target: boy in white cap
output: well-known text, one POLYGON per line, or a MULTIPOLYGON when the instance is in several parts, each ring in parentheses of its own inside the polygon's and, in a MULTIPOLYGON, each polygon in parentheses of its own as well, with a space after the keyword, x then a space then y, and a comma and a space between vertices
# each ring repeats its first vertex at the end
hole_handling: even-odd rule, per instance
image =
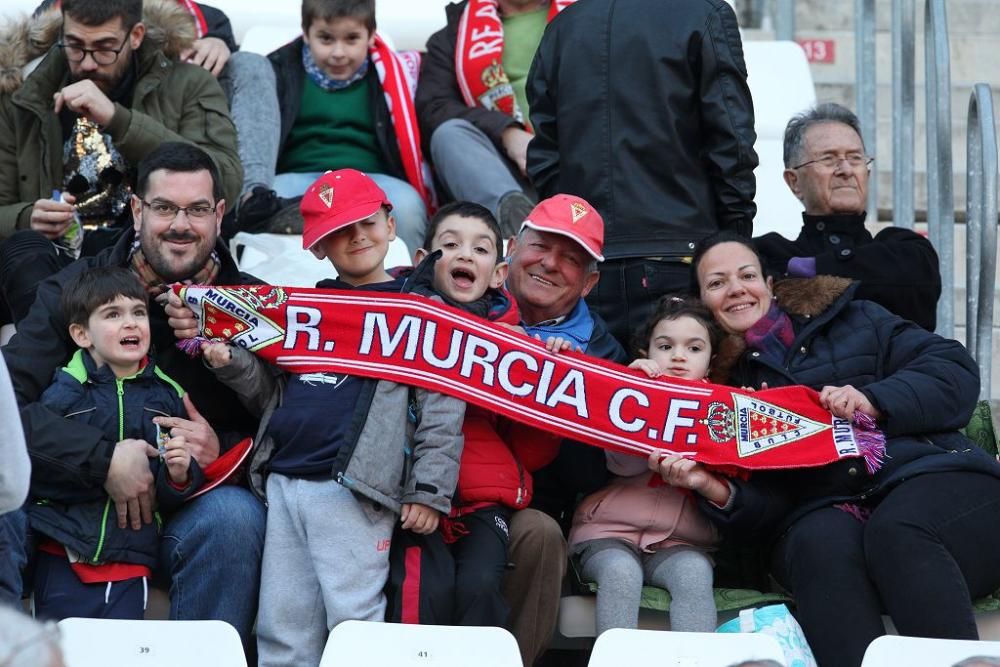
MULTIPOLYGON (((260 607, 257 629, 260 666, 318 666, 330 629, 345 620, 383 621, 385 613, 384 587, 389 571, 389 548, 396 517, 401 515, 402 527, 423 535, 436 531, 440 517, 448 514, 457 477, 465 404, 457 399, 391 382, 331 373, 275 376, 273 370, 244 349, 218 342, 204 345, 205 358, 223 381, 237 389, 263 416, 250 478, 258 494, 265 489, 269 507, 262 568, 260 607)), ((373 292, 400 292, 404 279, 394 279, 385 271, 384 260, 396 226, 384 191, 360 171, 345 169, 326 173, 311 185, 300 202, 304 221, 303 245, 321 259, 328 258, 338 273, 338 279, 321 281, 316 287, 373 292)))

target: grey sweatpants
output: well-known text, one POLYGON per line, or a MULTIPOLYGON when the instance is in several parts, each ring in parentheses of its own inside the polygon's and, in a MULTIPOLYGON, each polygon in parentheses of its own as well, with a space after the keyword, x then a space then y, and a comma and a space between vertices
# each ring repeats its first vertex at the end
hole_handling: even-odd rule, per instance
MULTIPOLYGON (((281 117, 277 98, 275 74, 270 62, 263 56, 254 53, 237 51, 230 58, 220 76, 219 81, 229 101, 231 116, 237 131, 239 156, 244 170, 244 179, 241 194, 249 192, 256 186, 271 188, 274 178, 280 140, 281 117)), ((235 209, 237 202, 227 203, 227 209, 235 209)))
POLYGON ((596 619, 598 635, 610 628, 637 628, 642 586, 646 583, 668 590, 671 594, 670 625, 671 630, 690 632, 714 632, 718 620, 713 591, 713 568, 711 560, 703 552, 687 547, 675 547, 651 553, 640 552, 634 545, 618 539, 597 539, 574 546, 574 552, 579 554, 583 579, 598 584, 596 619))
POLYGON ((396 515, 384 509, 374 521, 353 492, 332 480, 319 481, 289 478, 273 472, 267 479, 266 493, 269 506, 262 566, 260 600, 257 630, 260 667, 314 667, 319 664, 330 630, 344 620, 383 621, 385 614, 385 599, 383 591, 389 572, 389 547, 396 515))

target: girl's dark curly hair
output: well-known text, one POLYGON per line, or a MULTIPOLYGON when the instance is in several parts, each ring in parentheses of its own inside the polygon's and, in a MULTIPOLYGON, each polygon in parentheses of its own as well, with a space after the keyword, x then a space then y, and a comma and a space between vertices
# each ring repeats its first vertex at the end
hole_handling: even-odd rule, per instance
POLYGON ((703 325, 707 329, 712 355, 716 352, 723 336, 722 331, 713 318, 710 312, 701 302, 698 298, 684 294, 668 294, 660 298, 653 312, 644 325, 637 330, 633 338, 633 348, 638 357, 646 357, 651 335, 658 323, 662 320, 675 320, 681 317, 691 317, 703 325))

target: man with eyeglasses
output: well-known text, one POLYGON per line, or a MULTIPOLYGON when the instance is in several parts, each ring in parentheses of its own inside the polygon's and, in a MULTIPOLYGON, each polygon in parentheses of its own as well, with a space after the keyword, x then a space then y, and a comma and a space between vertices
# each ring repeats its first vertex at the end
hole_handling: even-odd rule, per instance
POLYGON ((754 239, 769 270, 776 278, 833 275, 861 281, 856 298, 874 301, 900 316, 933 331, 936 321, 936 305, 942 290, 937 255, 929 241, 917 232, 897 227, 887 227, 873 237, 865 226, 869 179, 874 158, 867 156, 857 115, 841 105, 826 103, 795 116, 788 123, 784 137, 784 179, 793 193, 804 204, 803 226, 797 239, 791 241, 777 233, 770 233, 754 239))
MULTIPOLYGON (((233 201, 241 189, 242 173, 235 132, 223 91, 208 69, 170 59, 148 39, 142 16, 143 0, 62 0, 60 39, 18 89, 0 96, 0 238, 9 237, 0 248, 0 286, 15 323, 25 316, 38 282, 80 256, 90 255, 111 244, 130 220, 129 201, 137 162, 164 141, 187 141, 207 151, 221 170, 226 198, 233 201)), ((184 8, 171 1, 161 8, 168 15, 174 11, 174 29, 192 21, 184 8)), ((170 34, 170 23, 167 19, 161 28, 170 34)))
MULTIPOLYGON (((136 529, 153 521, 153 484, 143 443, 136 441, 109 442, 100 431, 52 412, 38 400, 56 370, 68 359, 74 348, 60 306, 63 284, 90 267, 114 265, 132 269, 153 296, 165 295, 170 284, 177 282, 232 285, 260 282, 240 272, 218 235, 227 206, 219 173, 209 154, 188 143, 166 142, 138 163, 135 191, 129 202, 133 222, 112 247, 76 261, 39 285, 37 298, 3 353, 9 368, 34 469, 31 493, 49 496, 57 486, 63 490, 54 499, 73 502, 64 489, 73 489, 80 499, 90 498, 89 493, 106 493, 115 503, 108 521, 136 529)), ((188 502, 180 512, 164 517, 159 568, 153 579, 170 585, 172 619, 221 619, 235 626, 248 647, 256 611, 264 528, 264 508, 246 487, 223 484, 188 502)), ((150 335, 158 366, 190 393, 185 399, 189 419, 163 418, 159 425, 173 436, 183 435, 200 467, 211 477, 211 465, 223 466, 240 441, 256 432, 257 422, 243 407, 235 393, 219 382, 200 359, 193 359, 175 345, 176 337, 161 299, 154 300, 149 309, 150 335)), ((0 570, 19 560, 15 555, 0 562, 0 570)))

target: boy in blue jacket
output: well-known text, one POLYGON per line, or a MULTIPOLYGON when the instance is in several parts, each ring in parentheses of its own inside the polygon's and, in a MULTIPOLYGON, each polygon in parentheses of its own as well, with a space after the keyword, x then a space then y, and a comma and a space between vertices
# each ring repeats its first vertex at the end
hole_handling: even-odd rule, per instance
MULTIPOLYGON (((150 460, 150 472, 155 476, 159 511, 173 511, 196 492, 203 482, 202 472, 186 448, 184 438, 161 435, 153 417, 186 416, 182 388, 156 367, 149 353, 150 339, 147 292, 132 272, 120 267, 99 267, 83 273, 69 283, 63 293, 62 306, 72 340, 80 348, 65 367, 56 372, 53 382, 41 397, 41 402, 58 414, 104 430, 109 439, 119 444, 133 440, 145 442, 150 460)), ((159 519, 136 530, 123 525, 108 494, 101 492, 84 497, 68 490, 65 496, 32 499, 28 511, 30 526, 41 538, 34 582, 36 614, 50 618, 81 617, 141 619, 146 605, 147 583, 159 551, 159 519)))

